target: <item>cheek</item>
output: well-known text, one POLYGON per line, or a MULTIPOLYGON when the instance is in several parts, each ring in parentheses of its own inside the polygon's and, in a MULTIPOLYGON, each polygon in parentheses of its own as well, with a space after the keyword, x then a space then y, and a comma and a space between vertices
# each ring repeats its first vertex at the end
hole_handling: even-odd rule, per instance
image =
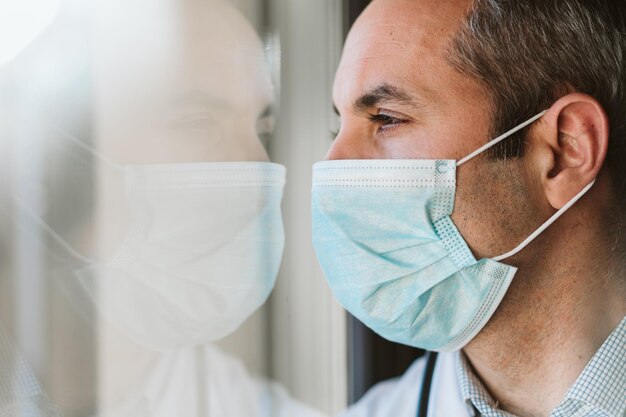
POLYGON ((227 127, 222 135, 222 139, 217 143, 211 155, 213 160, 220 161, 269 161, 269 157, 264 144, 259 135, 256 112, 241 112, 227 119, 223 119, 224 125, 227 127))
POLYGON ((457 176, 457 189, 455 201, 455 208, 452 219, 477 258, 492 257, 508 252, 524 240, 532 231, 532 225, 535 223, 530 208, 530 198, 526 190, 522 168, 518 161, 486 162, 481 158, 459 168, 457 176))
POLYGON ((488 205, 487 199, 491 196, 489 189, 493 186, 492 181, 477 168, 475 163, 470 166, 466 164, 457 170, 457 181, 454 210, 451 217, 454 223, 477 259, 483 258, 487 255, 494 255, 489 253, 488 243, 494 241, 493 231, 486 228, 483 222, 493 214, 491 209, 488 205))
POLYGON ((387 158, 392 159, 454 159, 456 155, 452 142, 444 135, 440 133, 427 130, 423 128, 416 128, 414 129, 404 129, 404 132, 384 135, 374 140, 377 150, 387 158))

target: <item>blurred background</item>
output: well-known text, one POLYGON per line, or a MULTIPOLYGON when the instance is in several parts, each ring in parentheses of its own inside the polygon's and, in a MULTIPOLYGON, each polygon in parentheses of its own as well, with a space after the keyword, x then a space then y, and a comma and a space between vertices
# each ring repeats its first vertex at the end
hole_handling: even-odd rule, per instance
MULTIPOLYGON (((153 398, 155 380, 172 381, 179 376, 183 384, 208 384, 203 378, 176 371, 214 360, 241 364, 246 378, 280 387, 283 397, 303 406, 281 415, 336 415, 378 381, 400 375, 421 352, 385 342, 348 315, 335 302, 315 260, 310 233, 310 185, 312 164, 324 158, 339 123, 332 109, 331 89, 345 34, 369 1, 361 0, 0 0, 0 382, 0 415, 49 416, 141 415, 132 397, 153 398), (112 326, 101 315, 88 274, 116 253, 133 220, 123 213, 126 203, 121 173, 126 166, 236 161, 270 161, 287 167, 282 206, 285 236, 284 253, 274 288, 266 303, 228 336, 210 341, 228 360, 193 347, 185 354, 138 349, 133 343, 121 342, 120 326, 112 326)), ((159 319, 145 310, 135 314, 148 322, 159 319)), ((198 389, 198 410, 208 401, 198 389)), ((171 396, 176 397, 176 388, 168 381, 171 396)), ((237 373, 229 368, 225 380, 237 373)))

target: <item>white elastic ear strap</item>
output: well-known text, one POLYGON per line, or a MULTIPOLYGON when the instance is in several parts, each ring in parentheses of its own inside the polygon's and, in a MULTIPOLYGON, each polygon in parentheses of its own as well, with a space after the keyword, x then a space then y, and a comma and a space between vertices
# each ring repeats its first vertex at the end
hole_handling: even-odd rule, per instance
MULTIPOLYGON (((552 216, 526 239, 514 249, 502 255, 492 258, 496 262, 513 256, 518 253, 531 243, 532 241, 544 231, 581 198, 585 195, 594 184, 595 179, 552 216)), ((490 141, 467 156, 457 162, 457 167, 472 159, 493 146, 534 122, 546 114, 548 110, 543 111, 521 124, 490 141)))
POLYGON ((544 231, 564 213, 581 198, 585 195, 594 184, 596 180, 594 180, 584 188, 574 197, 553 215, 525 240, 513 250, 499 256, 492 258, 495 261, 499 261, 513 256, 518 253, 531 243, 532 241, 544 231))
POLYGON ((81 148, 92 155, 106 164, 118 170, 122 170, 125 168, 123 166, 118 164, 112 160, 101 154, 91 147, 87 145, 80 140, 59 127, 55 126, 50 126, 60 134, 67 140, 73 143, 77 146, 81 148))
POLYGON ((472 159, 483 152, 488 149, 522 129, 531 124, 540 118, 545 115, 548 110, 544 110, 544 111, 536 115, 530 119, 514 128, 501 135, 490 141, 467 156, 457 162, 457 167, 472 159))

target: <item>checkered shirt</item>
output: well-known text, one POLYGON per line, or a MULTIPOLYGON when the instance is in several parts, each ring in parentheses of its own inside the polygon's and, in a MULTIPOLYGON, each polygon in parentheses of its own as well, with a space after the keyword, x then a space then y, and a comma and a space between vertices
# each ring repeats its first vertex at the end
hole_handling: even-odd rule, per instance
MULTIPOLYGON (((626 417, 626 316, 592 358, 574 384, 568 391, 563 402, 551 412, 550 417, 626 417)), ((498 409, 498 404, 490 395, 468 364, 467 360, 460 351, 455 354, 457 379, 463 398, 468 405, 476 411, 478 416, 491 417, 516 417, 512 414, 498 409)))

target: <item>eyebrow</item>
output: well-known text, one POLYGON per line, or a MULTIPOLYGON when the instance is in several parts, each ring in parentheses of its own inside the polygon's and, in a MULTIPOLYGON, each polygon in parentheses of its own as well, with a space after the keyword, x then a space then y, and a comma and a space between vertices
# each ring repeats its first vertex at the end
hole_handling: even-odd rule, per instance
MULTIPOLYGON (((236 109, 232 103, 225 99, 201 90, 189 90, 172 95, 169 103, 170 107, 177 111, 199 111, 209 110, 217 108, 228 111, 234 112, 236 109)), ((275 106, 273 102, 268 102, 258 114, 259 118, 267 117, 273 115, 275 110, 275 106)))
MULTIPOLYGON (((418 101, 409 94, 401 89, 388 83, 384 83, 366 92, 354 101, 353 108, 355 112, 361 112, 384 103, 391 103, 405 106, 416 107, 414 108, 421 107, 418 101)), ((335 105, 334 110, 337 115, 339 115, 339 111, 335 105)))
POLYGON ((414 101, 409 94, 394 86, 385 83, 367 92, 355 100, 353 107, 358 111, 363 111, 383 103, 391 103, 403 105, 415 105, 414 101))

